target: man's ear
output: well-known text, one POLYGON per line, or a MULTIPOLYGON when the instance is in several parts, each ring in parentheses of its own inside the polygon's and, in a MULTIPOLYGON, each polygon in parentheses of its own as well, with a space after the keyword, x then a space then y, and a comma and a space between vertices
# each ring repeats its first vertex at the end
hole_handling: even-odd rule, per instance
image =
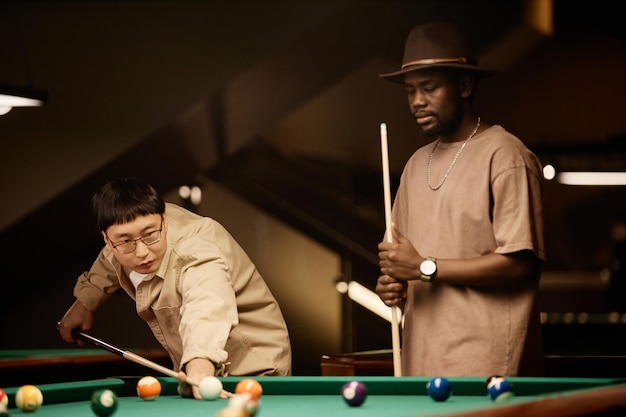
POLYGON ((105 232, 104 231, 100 232, 102 233, 103 239, 105 244, 108 244, 109 242, 108 238, 105 232))
POLYGON ((471 97, 475 88, 476 84, 476 77, 471 73, 467 72, 461 75, 459 82, 460 82, 460 88, 461 94, 463 98, 467 98, 471 97))

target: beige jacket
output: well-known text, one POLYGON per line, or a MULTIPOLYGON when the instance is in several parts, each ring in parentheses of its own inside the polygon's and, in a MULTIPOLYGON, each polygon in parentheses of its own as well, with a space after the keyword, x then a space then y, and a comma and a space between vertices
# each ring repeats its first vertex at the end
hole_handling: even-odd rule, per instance
POLYGON ((218 365, 226 364, 225 373, 231 375, 291 375, 291 348, 286 324, 279 306, 254 264, 229 233, 215 220, 197 215, 178 206, 167 203, 166 211, 168 225, 167 240, 167 251, 157 274, 146 276, 136 289, 107 246, 103 248, 90 270, 79 277, 73 294, 89 309, 95 312, 118 288, 122 288, 135 300, 138 315, 147 322, 156 338, 169 354, 176 368, 180 369, 190 360, 197 357, 207 358, 218 365))

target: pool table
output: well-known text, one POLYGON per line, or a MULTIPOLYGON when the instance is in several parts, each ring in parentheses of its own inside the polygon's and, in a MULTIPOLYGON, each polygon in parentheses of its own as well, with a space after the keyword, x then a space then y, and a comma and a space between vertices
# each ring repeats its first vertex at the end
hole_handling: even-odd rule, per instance
MULTIPOLYGON (((95 348, 72 347, 65 349, 36 349, 0 350, 0 386, 10 386, 28 384, 43 384, 61 382, 74 382, 77 378, 84 379, 99 379, 113 376, 138 375, 146 371, 144 367, 107 351, 95 348)), ((162 349, 138 349, 134 351, 140 356, 167 367, 171 367, 171 362, 166 352, 162 349)))
MULTIPOLYGON (((626 415, 626 381, 600 378, 511 378, 516 395, 506 403, 493 403, 486 394, 484 384, 486 378, 450 378, 453 388, 453 395, 446 402, 436 402, 427 396, 425 387, 429 378, 369 376, 357 377, 368 387, 369 396, 361 407, 349 407, 338 394, 343 384, 356 378, 345 377, 294 376, 290 377, 261 377, 255 378, 262 384, 264 391, 258 416, 285 417, 353 416, 366 417, 450 416, 469 417, 532 416, 536 417, 610 415, 626 415)), ((169 417, 182 415, 211 417, 227 405, 227 400, 203 401, 181 398, 176 393, 177 381, 169 377, 159 377, 163 387, 162 395, 153 401, 143 401, 133 392, 137 379, 112 378, 97 380, 39 385, 44 395, 44 404, 35 414, 41 417, 76 417, 95 416, 91 410, 89 399, 93 391, 100 388, 108 388, 119 394, 119 406, 114 416, 169 417)), ((5 388, 9 398, 11 416, 23 414, 20 410, 14 409, 14 398, 17 387, 5 388)), ((223 377, 224 388, 232 392, 240 377, 223 377)))
MULTIPOLYGON (((574 354, 569 353, 564 355, 552 354, 544 356, 545 375, 551 377, 568 377, 619 378, 626 376, 626 355, 596 355, 574 354)), ((324 354, 321 358, 321 376, 354 376, 365 375, 394 376, 392 353, 390 349, 336 354, 324 354)))

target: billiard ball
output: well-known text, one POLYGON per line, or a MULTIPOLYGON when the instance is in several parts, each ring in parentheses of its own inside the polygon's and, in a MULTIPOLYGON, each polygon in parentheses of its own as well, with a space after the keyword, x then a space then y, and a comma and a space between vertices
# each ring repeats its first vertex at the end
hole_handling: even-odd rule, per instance
POLYGON ((436 377, 429 381, 426 386, 428 394, 433 400, 440 402, 445 401, 450 397, 452 390, 452 385, 448 379, 440 377, 436 377))
POLYGON ((112 391, 108 389, 101 389, 96 391, 92 394, 91 401, 91 407, 93 411, 97 416, 102 417, 106 417, 111 415, 117 410, 118 406, 118 402, 117 395, 112 391))
POLYGON ((8 407, 8 397, 6 393, 3 389, 0 388, 0 405, 6 406, 5 407, 5 408, 8 407))
POLYGON ((235 393, 239 394, 247 392, 252 396, 252 398, 258 399, 261 397, 263 390, 261 384, 257 381, 250 378, 246 378, 238 382, 235 388, 235 393))
POLYGON ((243 410, 237 407, 228 406, 224 408, 220 410, 219 410, 215 417, 250 417, 243 410))
POLYGON ((234 394, 229 400, 228 404, 228 408, 241 410, 245 415, 249 417, 253 417, 258 411, 260 407, 260 399, 256 399, 252 397, 249 393, 234 394))
POLYGON ((341 391, 341 395, 348 405, 352 406, 357 407, 363 404, 367 397, 368 392, 365 384, 359 381, 350 381, 343 385, 341 391))
POLYGON ((152 376, 146 376, 141 378, 138 382, 136 387, 137 395, 142 399, 146 401, 154 400, 156 398, 161 394, 162 387, 158 379, 152 376))
POLYGON ((514 395, 513 390, 513 385, 509 381, 502 377, 495 377, 488 379, 488 383, 487 390, 490 397, 494 402, 501 402, 505 401, 509 399, 514 395))
POLYGON ((223 389, 223 384, 218 378, 213 376, 209 376, 202 379, 198 386, 199 393, 202 399, 205 400, 212 401, 218 399, 223 389))
POLYGON ((189 384, 185 382, 179 382, 177 388, 177 394, 184 398, 192 398, 193 396, 192 385, 189 384))
POLYGON ((17 390, 15 397, 15 403, 17 407, 21 410, 25 412, 32 412, 38 409, 43 403, 43 397, 42 393, 39 388, 33 385, 23 385, 17 390))
POLYGON ((494 379, 502 379, 503 377, 504 376, 496 375, 492 375, 488 377, 485 382, 485 390, 489 390, 488 389, 494 379))
POLYGON ((261 400, 252 398, 244 404, 244 411, 248 416, 253 417, 255 416, 258 411, 260 407, 260 401, 261 400))
POLYGON ((1 403, 0 404, 0 417, 10 417, 10 415, 8 411, 8 406, 1 403))

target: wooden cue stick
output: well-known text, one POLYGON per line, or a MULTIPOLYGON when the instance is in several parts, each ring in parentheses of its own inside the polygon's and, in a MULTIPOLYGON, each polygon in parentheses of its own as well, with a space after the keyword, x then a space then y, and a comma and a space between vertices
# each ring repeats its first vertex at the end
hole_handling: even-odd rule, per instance
MULTIPOLYGON (((390 186, 389 163, 388 152, 387 127, 385 123, 380 123, 381 148, 383 173, 384 202, 386 226, 386 232, 385 236, 388 243, 393 241, 392 233, 391 210, 391 197, 390 186)), ((397 314, 398 307, 391 307, 392 347, 394 370, 394 377, 402 376, 401 367, 399 330, 397 314)))
MULTIPOLYGON (((76 329, 71 333, 74 337, 92 345, 106 350, 136 363, 177 379, 180 380, 180 374, 175 371, 158 364, 132 352, 122 349, 83 332, 77 329, 76 329)), ((187 379, 184 381, 180 381, 197 386, 197 382, 187 379)))

